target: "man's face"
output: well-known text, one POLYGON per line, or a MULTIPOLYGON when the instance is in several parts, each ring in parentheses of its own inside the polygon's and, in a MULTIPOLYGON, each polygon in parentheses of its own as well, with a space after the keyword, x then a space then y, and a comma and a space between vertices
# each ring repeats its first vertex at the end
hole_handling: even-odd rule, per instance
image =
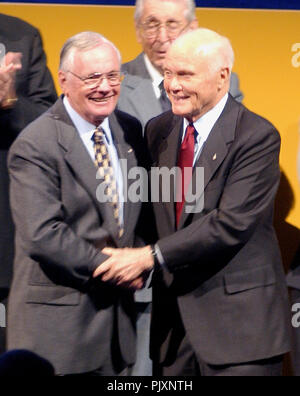
POLYGON ((189 22, 188 21, 185 16, 187 10, 185 1, 176 2, 178 1, 147 0, 145 2, 142 15, 136 27, 138 40, 142 46, 144 51, 154 66, 161 72, 163 71, 163 64, 168 50, 173 41, 182 33, 189 29, 196 28, 197 26, 197 21, 189 22))
POLYGON ((60 84, 64 94, 66 95, 73 109, 83 117, 87 121, 97 126, 108 116, 115 110, 120 93, 120 85, 115 86, 111 86, 105 77, 94 88, 90 88, 84 81, 74 75, 84 78, 91 76, 95 73, 105 74, 120 71, 120 62, 117 52, 108 44, 103 44, 89 50, 83 51, 75 50, 73 61, 68 72, 64 71, 59 71, 59 76, 60 84))
POLYGON ((191 54, 188 50, 172 48, 166 57, 165 66, 165 76, 164 83, 166 91, 172 104, 172 110, 174 114, 187 118, 190 122, 194 122, 216 105, 223 95, 223 91, 229 71, 221 70, 215 73, 209 69, 209 61, 200 54, 191 54))

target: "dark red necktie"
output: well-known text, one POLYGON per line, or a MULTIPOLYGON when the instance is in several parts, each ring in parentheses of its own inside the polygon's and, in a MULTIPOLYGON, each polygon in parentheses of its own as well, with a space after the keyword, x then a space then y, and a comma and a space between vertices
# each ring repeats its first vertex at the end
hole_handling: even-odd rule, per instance
POLYGON ((178 202, 176 202, 176 215, 177 227, 181 216, 185 201, 185 197, 189 187, 191 181, 193 166, 194 159, 195 141, 195 129, 192 123, 187 127, 185 137, 182 143, 179 155, 178 165, 181 169, 181 180, 177 178, 177 182, 182 184, 180 189, 180 184, 177 189, 177 197, 178 202), (181 190, 181 196, 178 196, 181 190))

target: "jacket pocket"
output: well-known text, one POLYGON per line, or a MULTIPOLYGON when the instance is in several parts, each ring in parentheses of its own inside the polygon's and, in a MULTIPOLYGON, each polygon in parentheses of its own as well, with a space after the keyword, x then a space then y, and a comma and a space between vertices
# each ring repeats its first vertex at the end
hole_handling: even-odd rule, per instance
POLYGON ((26 299, 26 303, 35 304, 53 305, 60 306, 58 305, 65 306, 74 306, 79 305, 80 299, 80 292, 71 288, 64 287, 60 286, 34 286, 30 285, 28 290, 26 299))
POLYGON ((274 270, 271 266, 264 266, 266 267, 255 268, 250 270, 242 271, 226 274, 224 277, 224 283, 225 291, 229 294, 234 294, 249 290, 266 286, 272 285, 276 283, 276 278, 274 270))

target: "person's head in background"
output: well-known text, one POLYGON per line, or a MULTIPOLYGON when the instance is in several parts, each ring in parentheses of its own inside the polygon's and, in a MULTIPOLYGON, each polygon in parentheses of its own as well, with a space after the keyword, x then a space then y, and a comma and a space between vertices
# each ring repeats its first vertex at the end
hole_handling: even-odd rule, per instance
POLYGON ((174 40, 176 40, 181 34, 198 27, 198 23, 195 12, 196 6, 194 0, 137 0, 135 11, 135 23, 138 41, 142 46, 143 50, 155 68, 163 75, 163 66, 167 51, 174 40))

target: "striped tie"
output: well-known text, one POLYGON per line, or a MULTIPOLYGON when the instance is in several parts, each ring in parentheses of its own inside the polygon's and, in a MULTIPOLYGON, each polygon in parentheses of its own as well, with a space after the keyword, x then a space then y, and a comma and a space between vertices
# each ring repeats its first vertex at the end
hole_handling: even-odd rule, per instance
POLYGON ((104 132, 102 128, 97 128, 94 132, 92 139, 94 142, 95 160, 95 164, 98 169, 99 174, 101 178, 103 178, 106 184, 105 193, 106 196, 109 197, 109 201, 113 208, 114 217, 118 225, 119 233, 119 237, 121 238, 124 232, 124 229, 121 222, 120 215, 119 198, 117 188, 117 184, 114 172, 106 145, 104 141, 104 132))

